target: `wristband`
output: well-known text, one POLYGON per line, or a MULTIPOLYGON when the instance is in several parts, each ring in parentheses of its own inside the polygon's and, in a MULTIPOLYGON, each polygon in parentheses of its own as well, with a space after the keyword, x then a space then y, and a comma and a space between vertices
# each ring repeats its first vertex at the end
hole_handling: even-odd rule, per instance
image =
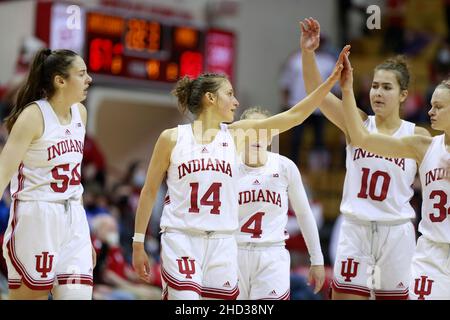
POLYGON ((133 237, 132 236, 133 242, 141 242, 143 243, 145 239, 145 234, 141 233, 135 233, 133 237))

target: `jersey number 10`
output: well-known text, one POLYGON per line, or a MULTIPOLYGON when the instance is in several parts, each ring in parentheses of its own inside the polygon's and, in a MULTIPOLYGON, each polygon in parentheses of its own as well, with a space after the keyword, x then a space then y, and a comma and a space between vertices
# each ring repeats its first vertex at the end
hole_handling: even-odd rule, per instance
POLYGON ((375 201, 382 201, 386 199, 391 179, 388 173, 383 171, 375 171, 371 176, 369 168, 362 168, 362 176, 361 187, 360 191, 357 196, 360 198, 366 199, 369 198, 375 201), (376 195, 376 187, 378 183, 382 178, 382 182, 381 191, 376 195))

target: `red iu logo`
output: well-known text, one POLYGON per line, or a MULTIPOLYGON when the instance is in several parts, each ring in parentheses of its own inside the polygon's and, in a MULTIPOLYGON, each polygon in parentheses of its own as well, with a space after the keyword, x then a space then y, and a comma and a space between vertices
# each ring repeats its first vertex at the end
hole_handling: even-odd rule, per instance
POLYGON ((43 274, 41 274, 41 278, 47 278, 47 273, 51 271, 52 269, 53 259, 54 255, 48 255, 48 252, 42 252, 42 255, 35 255, 36 259, 36 271, 43 274))
POLYGON ((419 296, 417 300, 425 300, 425 295, 430 295, 431 293, 433 280, 429 279, 426 279, 429 277, 425 276, 421 276, 420 278, 416 278, 415 281, 414 289, 414 293, 419 296))
POLYGON ((341 261, 342 265, 341 271, 341 275, 346 278, 344 280, 347 282, 351 282, 351 278, 352 278, 356 277, 358 268, 359 262, 354 262, 353 260, 355 259, 351 258, 348 258, 347 261, 341 261))
POLYGON ((181 257, 181 259, 177 259, 179 270, 180 273, 186 275, 187 280, 192 278, 191 275, 194 274, 195 274, 195 259, 189 259, 189 257, 181 257))

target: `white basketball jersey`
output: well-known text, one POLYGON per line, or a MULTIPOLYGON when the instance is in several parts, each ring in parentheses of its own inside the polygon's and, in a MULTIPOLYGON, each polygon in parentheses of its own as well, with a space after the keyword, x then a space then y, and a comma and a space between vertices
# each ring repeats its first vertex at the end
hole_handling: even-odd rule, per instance
MULTIPOLYGON (((340 209, 342 213, 362 220, 375 221, 391 221, 415 218, 415 212, 409 202, 414 193, 412 187, 417 169, 416 161, 412 159, 382 157, 351 145, 346 145, 346 173, 343 191, 343 196, 340 209)), ((414 135, 415 124, 402 120, 401 126, 392 136, 397 138, 414 135)), ((375 117, 370 115, 364 123, 369 132, 377 132, 375 117)))
POLYGON ((192 129, 191 124, 178 125, 178 133, 177 142, 171 154, 170 165, 167 171, 167 182, 168 190, 161 220, 161 228, 168 227, 186 230, 213 231, 234 231, 238 225, 237 190, 236 186, 237 162, 236 149, 234 141, 225 124, 221 124, 221 129, 211 143, 204 145, 198 144, 195 140, 192 129))
POLYGON ((71 106, 72 121, 67 125, 61 125, 57 116, 47 100, 40 100, 35 102, 40 108, 44 123, 44 131, 42 136, 31 143, 16 174, 12 178, 10 186, 11 194, 14 199, 25 200, 54 201, 60 201, 69 199, 80 200, 84 189, 81 184, 81 164, 83 156, 85 128, 80 115, 78 106, 75 104, 71 106))
POLYGON ((291 172, 295 166, 292 161, 281 155, 269 152, 267 161, 265 165, 257 168, 250 167, 242 163, 240 167, 238 195, 239 207, 239 229, 236 236, 238 243, 249 242, 270 243, 283 241, 289 237, 286 230, 286 226, 288 219, 288 190, 290 182, 291 172))
POLYGON ((427 239, 437 242, 446 243, 450 243, 450 182, 445 178, 446 172, 446 165, 450 160, 450 154, 447 152, 445 144, 445 134, 433 138, 432 142, 425 155, 419 168, 420 177, 422 188, 422 218, 419 226, 419 230, 427 239))

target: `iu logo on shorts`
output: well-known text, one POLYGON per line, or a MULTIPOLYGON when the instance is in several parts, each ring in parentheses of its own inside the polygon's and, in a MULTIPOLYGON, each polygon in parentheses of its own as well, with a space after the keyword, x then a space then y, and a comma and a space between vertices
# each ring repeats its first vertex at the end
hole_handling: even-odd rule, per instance
POLYGON ((341 271, 341 275, 345 278, 345 282, 351 282, 351 278, 352 278, 356 277, 358 269, 359 262, 354 262, 354 258, 347 258, 347 261, 341 261, 342 265, 341 271))
POLYGON ((179 270, 180 273, 186 275, 187 280, 192 278, 191 275, 194 274, 195 274, 195 259, 189 259, 189 257, 181 257, 181 259, 177 259, 179 270))
POLYGON ((414 293, 419 296, 417 300, 425 300, 424 296, 432 294, 431 293, 433 280, 429 279, 426 279, 429 277, 425 276, 421 276, 420 278, 416 278, 415 280, 414 289, 414 293))
POLYGON ((41 273, 41 278, 47 278, 47 273, 51 271, 52 269, 53 259, 54 255, 49 255, 48 252, 42 252, 42 254, 40 255, 35 255, 36 259, 36 271, 40 273, 41 273))

